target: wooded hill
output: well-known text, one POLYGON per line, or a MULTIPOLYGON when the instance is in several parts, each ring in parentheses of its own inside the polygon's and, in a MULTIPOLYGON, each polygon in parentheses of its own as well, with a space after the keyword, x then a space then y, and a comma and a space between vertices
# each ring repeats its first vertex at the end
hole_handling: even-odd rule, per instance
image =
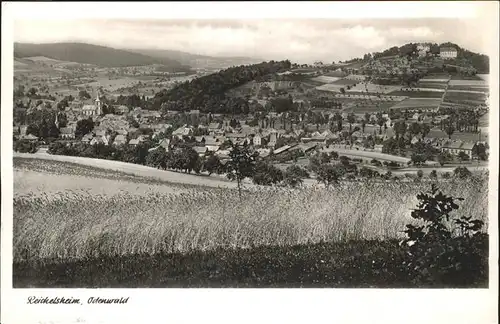
POLYGON ((153 100, 153 105, 156 109, 180 111, 200 110, 205 113, 248 113, 248 101, 244 98, 231 98, 226 95, 227 91, 263 76, 269 74, 281 72, 290 69, 291 65, 290 60, 276 62, 272 61, 252 65, 232 67, 212 74, 188 81, 178 85, 172 89, 162 91, 156 94, 153 100))
POLYGON ((189 66, 184 66, 178 61, 166 58, 155 58, 145 55, 103 46, 81 43, 52 43, 40 44, 14 43, 14 58, 21 58, 41 56, 61 61, 74 62, 79 63, 96 65, 102 67, 115 67, 142 66, 156 64, 163 65, 169 68, 174 72, 186 71, 190 69, 189 66))

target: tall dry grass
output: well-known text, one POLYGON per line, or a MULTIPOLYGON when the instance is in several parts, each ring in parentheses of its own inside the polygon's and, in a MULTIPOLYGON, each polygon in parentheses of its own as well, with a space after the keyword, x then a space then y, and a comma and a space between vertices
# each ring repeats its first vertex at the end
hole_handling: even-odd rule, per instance
MULTIPOLYGON (((410 212, 417 204, 417 193, 428 190, 429 184, 396 182, 390 183, 354 183, 345 183, 331 189, 286 189, 280 188, 246 191, 240 201, 237 191, 229 189, 198 188, 175 194, 161 193, 149 193, 143 196, 127 193, 117 196, 96 195, 83 192, 69 192, 40 196, 28 195, 16 197, 14 201, 14 260, 38 260, 47 258, 74 259, 103 255, 124 255, 133 253, 184 252, 195 249, 205 250, 220 247, 249 247, 263 245, 290 245, 323 241, 345 241, 353 239, 385 239, 402 237, 405 224, 411 222, 410 212)), ((457 215, 470 215, 487 222, 488 213, 487 200, 488 181, 476 180, 442 182, 439 187, 442 191, 454 197, 464 197, 457 215)))

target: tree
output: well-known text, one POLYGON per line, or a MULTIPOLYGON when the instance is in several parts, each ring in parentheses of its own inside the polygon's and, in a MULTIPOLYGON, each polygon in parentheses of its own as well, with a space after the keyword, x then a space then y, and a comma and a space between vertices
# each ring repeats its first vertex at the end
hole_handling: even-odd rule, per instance
POLYGON ((424 163, 427 159, 425 155, 426 154, 413 153, 411 156, 411 162, 415 165, 420 165, 424 163))
POLYGON ((158 147, 158 148, 150 152, 149 153, 146 158, 146 165, 159 168, 166 169, 167 165, 167 154, 166 150, 162 147, 158 147))
POLYGON ((422 135, 422 138, 426 137, 429 133, 431 129, 429 125, 424 123, 424 124, 421 125, 421 127, 420 131, 422 135))
POLYGON ((255 184, 262 185, 270 185, 280 183, 283 179, 283 173, 277 168, 263 161, 258 161, 255 166, 255 171, 253 175, 252 179, 255 184))
POLYGON ((90 118, 88 119, 83 119, 78 121, 76 126, 75 135, 76 138, 80 138, 92 131, 94 127, 94 123, 92 119, 90 118))
POLYGON ((437 174, 436 170, 432 170, 429 175, 429 178, 433 179, 437 179, 437 174))
POLYGON ((459 160, 462 162, 468 161, 469 159, 469 155, 462 151, 460 151, 458 155, 459 160))
POLYGON ((454 171, 454 175, 459 178, 463 179, 471 176, 473 174, 465 167, 457 167, 454 171))
POLYGON ((330 184, 338 183, 340 178, 340 175, 336 167, 332 165, 328 164, 325 164, 318 167, 316 172, 317 176, 317 181, 321 183, 324 183, 327 188, 331 185, 330 184))
POLYGON ((418 180, 419 178, 420 180, 423 176, 423 171, 422 170, 418 170, 417 173, 418 180))
POLYGON ((218 173, 222 172, 222 168, 223 166, 219 158, 215 154, 211 153, 206 158, 203 164, 203 170, 207 171, 210 175, 213 173, 218 173))
POLYGON ((304 169, 296 165, 290 165, 286 170, 284 176, 284 180, 286 185, 293 187, 295 187, 302 184, 304 178, 308 178, 309 176, 308 172, 304 169))
POLYGON ((349 130, 351 133, 352 129, 352 123, 353 125, 356 121, 356 118, 354 114, 355 113, 351 113, 347 116, 347 120, 349 124, 349 130))
POLYGON ((404 135, 406 132, 407 126, 405 122, 403 121, 399 121, 394 124, 394 131, 396 135, 396 139, 399 139, 400 136, 404 136, 404 135))
POLYGON ((445 152, 440 152, 442 153, 438 154, 437 159, 441 166, 443 166, 445 163, 450 161, 451 159, 451 155, 449 153, 445 152))
POLYGON ((421 133, 421 125, 416 122, 415 122, 411 124, 408 130, 411 135, 414 136, 420 133, 421 133))
POLYGON ((444 129, 445 133, 449 136, 449 139, 451 139, 451 135, 454 133, 455 129, 451 120, 449 120, 445 123, 445 127, 444 129))
POLYGON ((488 157, 487 158, 486 147, 484 144, 480 143, 478 143, 473 147, 472 152, 473 156, 474 156, 481 160, 486 161, 488 157))
POLYGON ((241 200, 241 181, 248 177, 251 178, 255 172, 256 158, 259 154, 256 152, 251 152, 249 147, 246 143, 243 145, 232 145, 231 150, 229 154, 230 159, 226 164, 227 175, 228 179, 237 181, 238 191, 241 200))
POLYGON ((81 90, 78 95, 80 99, 80 100, 84 100, 92 98, 91 97, 91 95, 85 90, 81 90))

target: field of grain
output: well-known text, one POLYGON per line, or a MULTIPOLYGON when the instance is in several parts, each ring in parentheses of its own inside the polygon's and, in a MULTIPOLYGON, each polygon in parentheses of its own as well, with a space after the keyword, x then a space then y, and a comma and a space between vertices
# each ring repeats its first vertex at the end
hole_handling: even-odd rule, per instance
MULTIPOLYGON (((240 201, 236 190, 221 188, 196 187, 173 193, 159 186, 140 187, 137 182, 121 188, 111 186, 109 190, 121 190, 120 194, 112 194, 98 190, 87 192, 58 192, 62 187, 46 175, 42 195, 16 194, 14 200, 14 261, 39 260, 50 258, 66 261, 99 256, 124 256, 136 253, 178 252, 183 253, 194 250, 210 250, 218 248, 244 248, 267 245, 283 246, 324 241, 342 242, 352 239, 364 240, 400 238, 405 224, 411 221, 410 211, 416 204, 416 194, 428 188, 426 183, 344 183, 329 189, 313 188, 292 190, 281 188, 245 191, 240 201)), ((487 220, 487 183, 483 181, 469 181, 467 187, 459 182, 445 182, 441 187, 446 193, 465 198, 458 213, 487 220)), ((40 186, 40 180, 31 173, 24 180, 15 184, 16 188, 23 188, 40 186)), ((101 181, 95 173, 84 185, 99 187, 110 183, 101 181)), ((76 183, 82 179, 73 175, 76 183)), ((22 178, 15 177, 15 182, 22 178)))

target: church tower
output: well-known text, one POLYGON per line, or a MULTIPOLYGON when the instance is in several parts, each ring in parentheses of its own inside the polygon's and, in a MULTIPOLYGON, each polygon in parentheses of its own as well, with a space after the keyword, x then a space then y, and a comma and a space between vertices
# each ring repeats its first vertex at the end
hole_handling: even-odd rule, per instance
POLYGON ((102 114, 102 109, 101 102, 99 98, 99 92, 97 92, 97 96, 95 101, 96 111, 96 115, 99 116, 102 114))

